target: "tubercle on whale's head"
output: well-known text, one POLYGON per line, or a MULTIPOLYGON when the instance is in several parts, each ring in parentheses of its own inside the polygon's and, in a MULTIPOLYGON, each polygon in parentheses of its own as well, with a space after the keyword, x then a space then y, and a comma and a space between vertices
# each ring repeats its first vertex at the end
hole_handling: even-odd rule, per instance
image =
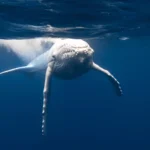
POLYGON ((94 51, 87 42, 84 41, 79 39, 68 39, 61 41, 60 43, 60 40, 58 44, 57 42, 55 46, 54 44, 52 55, 52 59, 54 59, 58 61, 62 61, 75 60, 81 62, 88 60, 91 60, 93 56, 94 51))

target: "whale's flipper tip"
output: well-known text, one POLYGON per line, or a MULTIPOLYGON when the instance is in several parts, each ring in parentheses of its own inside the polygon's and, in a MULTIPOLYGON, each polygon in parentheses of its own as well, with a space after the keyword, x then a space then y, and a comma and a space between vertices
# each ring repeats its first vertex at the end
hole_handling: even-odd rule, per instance
POLYGON ((47 123, 48 107, 48 101, 50 96, 51 88, 51 81, 53 69, 52 70, 53 63, 54 62, 50 63, 49 63, 46 70, 45 79, 43 94, 43 101, 42 116, 42 135, 46 135, 46 127, 47 123))
POLYGON ((14 72, 26 72, 27 71, 28 73, 29 69, 33 68, 30 66, 21 66, 23 67, 19 67, 8 70, 1 72, 0 71, 0 75, 1 75, 14 72))
POLYGON ((123 92, 119 82, 118 81, 109 71, 101 67, 93 62, 92 67, 94 69, 101 72, 106 76, 107 76, 109 80, 112 84, 116 92, 117 96, 122 96, 123 94, 123 92))

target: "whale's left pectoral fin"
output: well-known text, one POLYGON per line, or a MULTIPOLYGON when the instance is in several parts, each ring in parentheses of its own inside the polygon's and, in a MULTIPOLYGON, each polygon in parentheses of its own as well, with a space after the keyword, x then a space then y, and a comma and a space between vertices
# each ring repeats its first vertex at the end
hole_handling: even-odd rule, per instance
POLYGON ((50 65, 49 63, 46 70, 45 79, 43 94, 43 101, 42 116, 42 135, 45 135, 46 133, 46 127, 47 117, 48 111, 47 113, 48 109, 48 101, 50 96, 51 88, 51 81, 53 69, 51 68, 53 68, 53 64, 51 63, 50 65))
POLYGON ((104 69, 98 65, 93 62, 92 67, 94 69, 101 72, 108 77, 108 78, 112 84, 115 89, 116 92, 118 96, 121 96, 123 93, 119 82, 118 81, 108 70, 104 69))

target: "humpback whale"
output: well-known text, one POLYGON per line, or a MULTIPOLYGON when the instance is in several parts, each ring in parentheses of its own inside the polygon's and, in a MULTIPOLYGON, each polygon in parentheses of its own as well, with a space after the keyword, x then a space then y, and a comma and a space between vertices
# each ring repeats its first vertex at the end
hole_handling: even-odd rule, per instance
POLYGON ((63 39, 55 42, 49 50, 45 52, 38 56, 25 66, 15 68, 1 72, 0 75, 13 72, 37 72, 43 70, 45 71, 45 79, 43 93, 43 97, 42 118, 42 134, 45 135, 46 131, 47 112, 48 106, 48 102, 50 98, 51 84, 51 80, 53 76, 55 76, 61 79, 68 80, 70 80, 78 77, 84 74, 90 70, 95 70, 104 74, 108 79, 113 86, 115 90, 117 95, 120 96, 123 94, 122 91, 120 84, 116 78, 107 70, 103 68, 99 65, 94 62, 93 59, 93 55, 94 51, 86 41, 79 39, 63 39))

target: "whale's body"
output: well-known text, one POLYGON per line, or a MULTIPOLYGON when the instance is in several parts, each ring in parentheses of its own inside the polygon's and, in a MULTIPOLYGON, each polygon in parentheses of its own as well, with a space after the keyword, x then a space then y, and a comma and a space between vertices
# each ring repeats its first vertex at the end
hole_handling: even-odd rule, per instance
POLYGON ((28 69, 25 71, 29 72, 27 71, 32 72, 37 72, 43 70, 47 68, 47 64, 48 64, 51 58, 50 55, 50 50, 49 50, 45 52, 34 59, 26 66, 32 69, 28 70, 28 69))
POLYGON ((46 52, 40 55, 34 59, 28 64, 26 66, 18 67, 8 70, 1 72, 0 75, 12 72, 25 72, 30 73, 37 72, 43 70, 47 68, 47 63, 48 65, 49 60, 47 56, 49 55, 50 51, 46 51, 46 52))
POLYGON ((102 72, 111 82, 115 89, 118 95, 122 95, 122 91, 119 83, 115 77, 109 72, 93 62, 93 55, 94 51, 87 42, 84 41, 79 39, 63 39, 65 40, 60 40, 54 44, 51 48, 51 49, 40 55, 34 59, 28 64, 25 66, 12 69, 5 71, 0 73, 0 75, 3 74, 16 71, 21 72, 33 72, 46 71, 45 76, 45 80, 43 94, 43 100, 42 121, 42 133, 45 134, 46 130, 46 125, 47 107, 49 93, 51 88, 51 80, 52 76, 55 76, 59 78, 69 80, 80 76, 92 69, 102 72))
POLYGON ((59 41, 59 43, 54 44, 50 50, 48 51, 47 51, 36 58, 27 65, 27 68, 31 68, 32 69, 27 69, 27 71, 35 72, 38 71, 43 70, 47 68, 47 64, 52 62, 55 61, 54 65, 53 66, 53 75, 54 75, 59 78, 64 79, 72 79, 81 75, 89 71, 90 67, 90 63, 92 63, 92 56, 94 51, 93 51, 87 43, 82 40, 77 40, 67 39, 65 40, 59 41), (78 50, 77 48, 78 46, 78 50))

